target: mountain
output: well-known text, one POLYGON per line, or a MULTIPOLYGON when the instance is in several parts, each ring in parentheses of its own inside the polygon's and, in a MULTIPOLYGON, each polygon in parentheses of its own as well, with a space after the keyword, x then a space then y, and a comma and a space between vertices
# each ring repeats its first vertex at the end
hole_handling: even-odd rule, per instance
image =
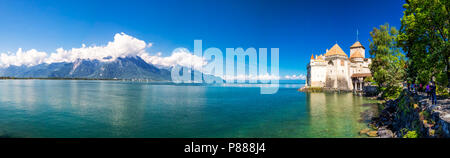
POLYGON ((16 77, 21 78, 27 77, 40 78, 54 77, 61 78, 82 78, 105 79, 145 79, 155 81, 170 81, 171 79, 170 71, 165 69, 160 69, 151 64, 149 64, 137 56, 133 57, 116 58, 116 60, 108 62, 102 62, 98 60, 77 60, 71 63, 64 62, 47 64, 41 64, 29 67, 25 66, 10 66, 6 68, 0 68, 0 76, 16 77))

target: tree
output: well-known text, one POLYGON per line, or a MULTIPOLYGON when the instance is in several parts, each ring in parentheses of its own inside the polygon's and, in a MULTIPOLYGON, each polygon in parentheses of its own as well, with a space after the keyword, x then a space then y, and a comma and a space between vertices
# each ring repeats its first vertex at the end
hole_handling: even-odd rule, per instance
POLYGON ((397 29, 394 27, 390 28, 389 24, 385 24, 380 26, 380 28, 374 28, 370 33, 372 40, 370 40, 370 50, 369 52, 373 57, 370 67, 373 77, 382 93, 384 98, 388 98, 389 99, 398 97, 400 93, 401 89, 401 85, 404 79, 405 71, 404 69, 405 63, 404 55, 401 53, 396 41, 398 33, 397 29))
POLYGON ((404 14, 401 20, 401 24, 402 24, 398 38, 399 45, 403 50, 408 58, 407 71, 407 78, 409 82, 413 82, 425 84, 435 78, 439 87, 443 88, 448 87, 450 80, 449 59, 450 61, 449 36, 449 22, 450 16, 449 14, 450 0, 406 0, 406 4, 402 5, 405 9, 404 14))

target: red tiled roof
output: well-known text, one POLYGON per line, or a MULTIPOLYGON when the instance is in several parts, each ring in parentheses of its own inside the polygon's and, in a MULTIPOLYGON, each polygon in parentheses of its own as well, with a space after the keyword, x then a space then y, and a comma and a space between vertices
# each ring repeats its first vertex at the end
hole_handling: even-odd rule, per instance
POLYGON ((362 46, 362 44, 358 41, 357 41, 349 48, 356 48, 360 47, 364 48, 364 46, 362 46))
POLYGON ((338 55, 342 55, 348 57, 346 53, 340 48, 338 44, 336 44, 324 55, 327 56, 338 55))
POLYGON ((349 57, 352 58, 363 58, 363 57, 360 51, 359 50, 355 50, 355 52, 349 57))

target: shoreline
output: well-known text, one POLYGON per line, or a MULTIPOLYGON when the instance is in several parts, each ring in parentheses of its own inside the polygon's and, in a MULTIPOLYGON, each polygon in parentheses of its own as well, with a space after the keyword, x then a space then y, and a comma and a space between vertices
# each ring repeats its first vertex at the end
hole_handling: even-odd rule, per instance
POLYGON ((431 105, 431 101, 422 93, 412 93, 405 89, 401 93, 400 97, 394 100, 389 100, 383 103, 378 116, 373 117, 368 126, 373 128, 377 133, 373 132, 374 136, 381 138, 450 138, 450 99, 443 97, 438 98, 436 106, 431 105))
MULTIPOLYGON (((438 96, 436 105, 431 105, 431 101, 424 92, 411 93, 406 89, 403 90, 398 98, 391 100, 381 100, 375 91, 370 91, 355 92, 368 99, 377 100, 381 102, 377 108, 376 115, 372 115, 371 112, 367 111, 361 117, 363 118, 370 117, 370 120, 366 128, 359 131, 360 136, 366 135, 372 138, 450 138, 450 98, 443 96, 438 96)), ((341 91, 333 89, 328 89, 317 87, 303 87, 298 89, 298 91, 308 93, 330 93, 353 92, 351 91, 341 91)))

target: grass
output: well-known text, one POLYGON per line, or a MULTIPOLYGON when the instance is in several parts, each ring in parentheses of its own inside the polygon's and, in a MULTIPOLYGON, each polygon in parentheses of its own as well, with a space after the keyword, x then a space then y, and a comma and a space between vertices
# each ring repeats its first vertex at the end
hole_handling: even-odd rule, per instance
POLYGON ((309 87, 308 89, 307 87, 307 92, 323 92, 323 88, 319 87, 309 87))

